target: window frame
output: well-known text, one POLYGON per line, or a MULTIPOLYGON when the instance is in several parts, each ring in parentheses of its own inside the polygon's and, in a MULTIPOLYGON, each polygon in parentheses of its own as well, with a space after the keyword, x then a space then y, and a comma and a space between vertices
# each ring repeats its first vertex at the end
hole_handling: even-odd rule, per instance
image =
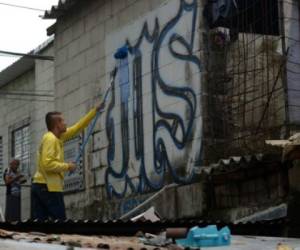
POLYGON ((30 164, 31 160, 30 133, 30 118, 27 118, 9 127, 9 153, 10 159, 16 158, 20 160, 20 171, 25 175, 30 176, 30 164), (22 131, 21 140, 21 156, 16 156, 16 150, 15 133, 18 131, 22 131), (24 146, 28 146, 28 149, 23 152, 24 140, 24 134, 23 130, 28 127, 27 136, 27 142, 24 146))

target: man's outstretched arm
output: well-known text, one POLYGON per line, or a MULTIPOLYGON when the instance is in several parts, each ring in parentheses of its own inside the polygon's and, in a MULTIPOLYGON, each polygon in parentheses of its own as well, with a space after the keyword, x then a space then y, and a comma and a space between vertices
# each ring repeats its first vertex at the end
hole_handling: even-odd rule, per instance
POLYGON ((88 125, 96 115, 98 111, 102 110, 103 109, 105 104, 102 102, 101 104, 97 105, 92 109, 82 118, 75 124, 67 129, 67 131, 61 135, 60 139, 64 141, 68 140, 75 136, 80 132, 86 127, 88 126, 88 125))

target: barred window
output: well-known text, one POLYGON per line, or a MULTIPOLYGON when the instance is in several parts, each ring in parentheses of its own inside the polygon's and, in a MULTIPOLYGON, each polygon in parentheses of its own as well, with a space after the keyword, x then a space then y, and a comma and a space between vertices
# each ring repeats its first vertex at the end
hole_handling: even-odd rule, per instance
POLYGON ((12 131, 11 137, 12 141, 11 146, 12 144, 11 153, 12 158, 15 158, 20 160, 20 171, 25 175, 29 174, 30 168, 30 147, 29 128, 29 124, 23 126, 12 131))

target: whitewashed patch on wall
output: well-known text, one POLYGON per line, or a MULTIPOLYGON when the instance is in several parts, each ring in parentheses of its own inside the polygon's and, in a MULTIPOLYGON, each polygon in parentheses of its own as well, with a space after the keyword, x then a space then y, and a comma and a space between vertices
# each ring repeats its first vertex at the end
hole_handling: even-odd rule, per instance
POLYGON ((202 143, 201 86, 201 62, 199 56, 199 37, 198 26, 199 10, 196 0, 190 1, 178 0, 168 2, 140 19, 106 36, 106 51, 111 52, 106 61, 106 69, 112 69, 116 62, 112 55, 118 48, 127 44, 129 50, 128 57, 117 62, 118 70, 114 86, 106 107, 105 119, 106 139, 108 143, 106 150, 106 163, 105 184, 108 196, 121 198, 132 193, 143 193, 150 190, 157 190, 165 185, 166 175, 170 175, 175 183, 189 183, 192 179, 194 166, 200 164, 202 143))

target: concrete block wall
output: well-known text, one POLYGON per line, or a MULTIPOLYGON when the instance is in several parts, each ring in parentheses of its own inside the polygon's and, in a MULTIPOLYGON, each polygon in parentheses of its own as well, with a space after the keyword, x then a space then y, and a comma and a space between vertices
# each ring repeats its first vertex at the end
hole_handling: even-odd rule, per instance
MULTIPOLYGON (((239 134, 242 137, 252 132, 252 137, 248 138, 250 148, 257 152, 264 152, 266 147, 264 140, 267 138, 280 138, 280 134, 283 134, 285 122, 284 92, 281 71, 282 70, 283 58, 280 52, 281 48, 281 43, 278 37, 265 36, 261 38, 253 35, 244 35, 248 41, 254 37, 256 40, 254 45, 247 49, 246 53, 237 53, 233 50, 244 43, 241 36, 235 44, 230 52, 233 60, 228 63, 232 65, 240 60, 236 57, 245 58, 247 59, 240 64, 240 69, 235 71, 237 73, 232 81, 242 83, 241 77, 244 73, 240 72, 249 72, 246 78, 245 87, 245 96, 239 100, 235 97, 233 106, 235 105, 239 107, 237 111, 233 116, 233 123, 236 124, 235 135, 239 134), (260 126, 259 134, 255 136, 255 130, 260 126), (255 60, 249 59, 255 55, 255 60), (243 113, 247 114, 243 120, 243 113), (256 70, 255 74, 250 73, 256 70), (259 71, 260 67, 264 70, 259 71), (261 52, 257 55, 257 51, 261 52), (276 91, 271 89, 275 89, 276 86, 276 91), (252 101, 254 99, 257 101, 252 101)), ((243 143, 239 140, 234 147, 238 148, 243 143)), ((233 95, 238 96, 238 88, 235 88, 233 95)))
MULTIPOLYGON (((4 169, 8 167, 11 159, 11 149, 12 145, 10 139, 11 141, 11 131, 10 127, 32 117, 34 109, 34 101, 23 100, 29 98, 23 97, 18 97, 9 96, 1 98, 0 103, 2 108, 0 109, 2 119, 0 121, 0 136, 2 136, 3 144, 3 157, 4 169)), ((34 70, 32 69, 16 79, 0 89, 3 91, 18 91, 34 90, 34 70)), ((5 212, 5 195, 3 195, 0 201, 0 205, 5 212)), ((6 187, 5 187, 2 176, 0 180, 2 184, 0 188, 2 190, 1 193, 5 194, 6 187)), ((28 201, 22 199, 21 203, 24 204, 24 209, 26 209, 28 201)), ((33 132, 30 128, 30 134, 33 132)), ((22 208, 23 211, 23 205, 22 208)))
MULTIPOLYGON (((39 101, 34 103, 34 111, 32 117, 32 129, 35 133, 32 133, 32 146, 31 150, 32 154, 32 159, 34 159, 31 170, 31 174, 33 175, 35 171, 36 163, 36 156, 37 152, 41 139, 43 135, 47 130, 45 122, 45 116, 47 112, 54 110, 54 62, 50 61, 36 60, 35 63, 35 80, 34 82, 35 86, 35 90, 40 93, 44 93, 52 96, 48 97, 39 98, 44 101, 39 101)), ((48 48, 42 51, 43 55, 53 56, 54 51, 53 50, 53 43, 48 48)))
POLYGON ((284 76, 283 72, 284 64, 282 50, 281 37, 268 35, 238 32, 235 36, 227 28, 215 28, 206 33, 207 53, 205 59, 206 65, 204 75, 205 75, 204 86, 206 92, 205 99, 204 117, 205 129, 204 133, 206 147, 204 152, 206 164, 212 163, 221 158, 226 158, 236 155, 247 155, 251 154, 276 152, 276 149, 265 144, 265 139, 278 139, 283 137, 286 129, 285 114, 284 76), (220 38, 223 42, 217 43, 220 38))
MULTIPOLYGON (((6 96, 6 98, 1 98, 1 112, 3 119, 1 119, 1 124, 2 134, 6 135, 8 127, 19 122, 23 119, 29 116, 32 105, 32 102, 24 100, 24 98, 18 97, 6 96)), ((34 75, 32 71, 29 71, 12 82, 8 85, 1 87, 2 91, 15 91, 21 89, 25 91, 35 89, 33 84, 34 80, 34 75)), ((8 138, 4 137, 7 138, 3 140, 4 150, 8 150, 7 144, 8 142, 8 138)), ((8 159, 6 158, 4 163, 8 165, 8 159)), ((8 151, 4 151, 4 155, 7 155, 8 151)))
MULTIPOLYGON (((30 146, 30 165, 31 169, 28 170, 27 182, 22 188, 21 197, 21 213, 22 219, 26 219, 30 218, 30 192, 31 178, 35 170, 36 164, 36 157, 37 151, 42 135, 46 130, 44 118, 46 113, 54 108, 54 102, 53 97, 16 96, 18 97, 8 96, 0 99, 1 108, 0 113, 2 119, 0 119, 0 135, 3 139, 3 152, 4 168, 7 168, 11 157, 11 131, 10 127, 20 123, 25 120, 29 120, 30 146)), ((1 88, 1 91, 28 91, 34 93, 40 93, 50 94, 54 92, 53 75, 54 70, 52 61, 42 61, 36 60, 34 66, 28 71, 16 77, 17 78, 1 88)), ((0 181, 2 185, 0 188, 1 195, 0 200, 0 205, 5 212, 5 192, 6 188, 1 177, 0 181)), ((40 52, 43 55, 53 55, 53 50, 51 43, 46 49, 40 52)))
POLYGON ((109 101, 110 105, 107 115, 106 126, 106 131, 109 136, 107 171, 105 184, 109 197, 122 197, 139 192, 143 192, 147 185, 152 190, 158 189, 168 182, 167 175, 170 181, 184 182, 188 180, 190 171, 200 160, 202 124, 201 119, 201 62, 198 51, 199 35, 198 28, 198 19, 202 12, 195 1, 166 1, 158 7, 128 25, 123 26, 106 36, 106 68, 111 69, 114 65, 113 53, 127 42, 132 50, 119 68, 112 96, 109 101))
POLYGON ((200 164, 201 156, 202 119, 201 114, 201 69, 200 46, 201 33, 199 27, 203 9, 200 1, 169 0, 136 0, 126 1, 109 0, 99 1, 79 2, 76 7, 57 20, 55 43, 55 107, 63 112, 69 125, 75 122, 91 108, 97 99, 103 97, 105 91, 109 86, 109 75, 115 64, 113 53, 127 42, 135 49, 130 51, 126 68, 119 68, 114 89, 109 97, 105 112, 97 123, 95 133, 85 151, 85 191, 65 195, 68 217, 75 218, 82 214, 82 209, 87 208, 98 201, 109 204, 118 203, 120 198, 134 197, 157 190, 170 182, 188 183, 192 167, 200 164), (127 70, 129 79, 122 88, 120 79, 126 79, 127 70))
POLYGON ((292 126, 294 125, 299 132, 300 115, 299 117, 300 103, 299 99, 300 63, 300 59, 299 54, 300 50, 300 46, 299 42, 300 38, 300 25, 298 21, 300 16, 300 5, 299 1, 293 1, 289 2, 284 2, 283 4, 285 19, 285 30, 286 48, 288 49, 287 58, 287 66, 286 64, 287 72, 287 76, 289 112, 289 120, 292 126))
POLYGON ((0 214, 1 212, 0 219, 6 220, 5 219, 5 207, 6 193, 6 189, 1 187, 0 190, 0 214))
MULTIPOLYGON (((36 60, 35 62, 34 75, 35 73, 34 86, 35 90, 39 93, 44 93, 52 96, 40 98, 38 98, 42 101, 37 101, 33 103, 33 110, 31 118, 31 159, 31 168, 30 171, 32 178, 37 168, 36 161, 37 153, 40 143, 41 139, 43 135, 47 130, 45 122, 45 117, 46 113, 54 110, 54 61, 36 60)), ((31 199, 30 192, 30 187, 27 186, 22 189, 22 218, 30 218, 31 199)), ((53 56, 53 42, 48 47, 41 52, 42 55, 53 56)), ((27 184, 31 184, 29 179, 27 184)))
MULTIPOLYGON (((256 95, 246 93, 237 100, 236 95, 240 93, 242 87, 246 88, 259 86, 258 94, 266 94, 260 101, 265 104, 268 94, 263 91, 272 89, 279 64, 265 65, 270 60, 281 61, 278 51, 260 51, 261 44, 273 38, 267 36, 260 40, 255 34, 245 35, 229 42, 225 38, 226 53, 215 55, 210 52, 210 32, 206 29, 202 14, 205 1, 196 0, 126 1, 107 0, 101 1, 79 2, 77 6, 58 19, 55 44, 55 73, 56 107, 64 112, 68 122, 73 123, 91 108, 97 98, 103 97, 105 90, 109 87, 110 73, 116 64, 114 54, 118 48, 126 44, 131 48, 126 59, 117 62, 118 71, 112 92, 109 96, 105 112, 97 123, 96 130, 85 152, 85 191, 66 194, 65 198, 69 217, 74 218, 81 216, 89 218, 100 216, 116 218, 143 201, 165 185, 174 182, 181 184, 189 183, 192 169, 226 156, 225 151, 229 154, 244 154, 248 147, 224 144, 225 138, 219 138, 212 134, 206 133, 210 128, 208 117, 214 112, 206 98, 210 95, 216 99, 233 99, 232 103, 227 104, 231 110, 235 104, 241 105, 246 102, 245 110, 252 109, 256 102, 246 103, 256 95), (227 75, 233 74, 231 82, 222 82, 230 91, 222 93, 218 89, 213 89, 208 80, 209 66, 213 67, 217 82, 222 74, 227 75), (236 49, 244 46, 243 42, 252 38, 256 41, 246 54, 236 49), (247 67, 251 70, 254 66, 265 68, 252 76, 243 77, 247 67), (210 155, 211 145, 218 147, 218 139, 222 139, 220 155, 210 155), (269 78, 269 83, 265 84, 262 79, 272 74, 273 78, 269 78), (255 49, 261 52, 259 56, 255 57, 255 49), (246 79, 244 86, 240 79, 246 79), (238 61, 240 68, 234 67, 238 61), (208 92, 209 87, 216 91, 208 92), (248 62, 252 57, 256 60, 248 62), (249 60, 243 61, 246 56, 249 60)), ((157 207, 162 215, 187 217, 200 216, 205 206, 203 187, 188 185, 161 195, 157 207), (167 202, 174 205, 170 207, 163 205, 167 202), (185 195, 185 191, 196 196, 185 195), (179 203, 174 201, 179 197, 179 203)), ((281 92, 270 100, 269 114, 281 108, 282 102, 281 92)), ((263 107, 251 117, 247 115, 243 125, 248 129, 262 115, 263 107)), ((269 120, 269 125, 280 125, 284 113, 280 112, 269 120)), ((241 126, 242 118, 236 114, 228 119, 237 127, 241 126)), ((243 133, 229 127, 230 138, 243 133)), ((221 112, 213 115, 222 117, 229 114, 221 112)), ((215 101, 222 111, 222 102, 215 101)))

